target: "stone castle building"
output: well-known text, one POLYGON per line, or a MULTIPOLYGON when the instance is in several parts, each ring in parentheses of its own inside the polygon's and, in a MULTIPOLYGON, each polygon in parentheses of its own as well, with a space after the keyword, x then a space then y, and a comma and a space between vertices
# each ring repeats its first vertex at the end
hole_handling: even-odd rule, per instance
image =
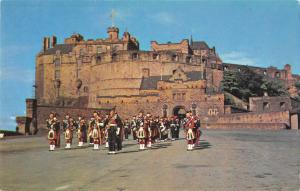
MULTIPOLYGON (((85 40, 81 34, 74 34, 64 40, 64 44, 58 44, 55 36, 43 38, 43 48, 36 57, 35 99, 27 99, 27 118, 34 120, 34 126, 41 126, 50 111, 56 111, 62 115, 66 113, 77 114, 83 111, 89 117, 91 110, 98 110, 103 111, 115 108, 124 119, 140 112, 149 112, 155 115, 166 116, 175 115, 190 110, 208 122, 232 112, 224 103, 224 95, 219 88, 223 77, 224 70, 239 70, 239 65, 223 63, 216 51, 215 47, 210 47, 203 41, 196 41, 185 39, 177 43, 159 43, 151 40, 151 51, 139 50, 139 41, 128 32, 124 32, 121 37, 118 27, 108 27, 107 32, 107 37, 102 39, 91 39, 85 40)), ((299 76, 293 75, 290 65, 286 65, 282 71, 275 68, 254 68, 259 72, 274 78, 280 78, 288 84, 292 84, 295 80, 299 80, 299 76)), ((284 111, 291 107, 286 105, 286 109, 282 108, 278 111, 284 111)), ((258 101, 250 103, 261 103, 258 101)), ((287 101, 289 105, 292 103, 287 101)))
POLYGON ((171 43, 161 44, 155 41, 151 42, 151 51, 144 51, 139 49, 139 42, 127 31, 119 38, 119 28, 110 26, 107 31, 108 35, 106 39, 86 40, 79 34, 75 34, 65 40, 64 44, 56 44, 56 37, 44 39, 43 49, 38 55, 36 61, 36 98, 39 104, 45 105, 72 106, 94 108, 116 108, 122 116, 128 117, 138 113, 139 111, 150 112, 156 115, 176 115, 179 109, 193 110, 201 115, 205 115, 210 112, 224 113, 224 96, 219 91, 220 83, 223 77, 223 69, 222 62, 216 52, 215 47, 211 48, 204 42, 196 42, 185 39, 178 43, 171 43))

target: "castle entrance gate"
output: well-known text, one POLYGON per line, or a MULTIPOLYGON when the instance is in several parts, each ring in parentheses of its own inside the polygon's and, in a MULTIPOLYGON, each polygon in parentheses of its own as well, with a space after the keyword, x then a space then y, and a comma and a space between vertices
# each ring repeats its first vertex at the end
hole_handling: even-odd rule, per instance
POLYGON ((184 106, 177 106, 173 108, 173 115, 178 117, 182 119, 183 118, 184 118, 186 114, 186 110, 184 106))

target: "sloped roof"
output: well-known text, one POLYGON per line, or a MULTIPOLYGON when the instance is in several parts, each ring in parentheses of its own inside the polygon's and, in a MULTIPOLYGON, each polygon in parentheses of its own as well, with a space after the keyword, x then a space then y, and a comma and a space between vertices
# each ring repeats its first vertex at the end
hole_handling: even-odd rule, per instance
MULTIPOLYGON (((151 76, 147 78, 143 78, 141 83, 140 90, 150 90, 157 89, 157 82, 160 81, 169 81, 172 75, 166 75, 162 76, 151 76)), ((197 81, 202 79, 203 77, 202 72, 200 71, 194 71, 190 72, 186 72, 186 74, 189 79, 188 81, 197 81)))
POLYGON ((209 47, 206 42, 202 41, 192 41, 191 44, 191 49, 197 49, 195 50, 205 49, 209 49, 209 47))
POLYGON ((47 55, 55 54, 57 50, 59 50, 61 54, 67 54, 71 52, 72 52, 74 45, 70 44, 58 44, 56 45, 52 48, 47 49, 46 51, 42 52, 42 54, 47 55))

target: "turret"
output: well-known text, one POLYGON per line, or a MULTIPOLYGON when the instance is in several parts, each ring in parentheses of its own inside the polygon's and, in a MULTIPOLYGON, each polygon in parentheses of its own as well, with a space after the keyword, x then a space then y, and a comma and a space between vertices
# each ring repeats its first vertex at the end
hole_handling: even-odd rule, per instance
POLYGON ((119 40, 118 39, 119 29, 116 27, 109 27, 107 30, 108 35, 108 39, 112 40, 113 41, 119 40))
POLYGON ((284 67, 284 69, 286 73, 286 78, 287 80, 291 80, 293 78, 292 75, 291 66, 288 64, 287 63, 284 67))

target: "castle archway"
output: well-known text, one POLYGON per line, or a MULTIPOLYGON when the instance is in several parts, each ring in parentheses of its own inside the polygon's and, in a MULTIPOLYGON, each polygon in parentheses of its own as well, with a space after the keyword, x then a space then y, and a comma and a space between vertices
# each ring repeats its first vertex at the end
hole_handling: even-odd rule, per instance
POLYGON ((186 114, 186 110, 184 106, 175 106, 173 109, 173 115, 179 117, 180 118, 184 118, 186 114))

